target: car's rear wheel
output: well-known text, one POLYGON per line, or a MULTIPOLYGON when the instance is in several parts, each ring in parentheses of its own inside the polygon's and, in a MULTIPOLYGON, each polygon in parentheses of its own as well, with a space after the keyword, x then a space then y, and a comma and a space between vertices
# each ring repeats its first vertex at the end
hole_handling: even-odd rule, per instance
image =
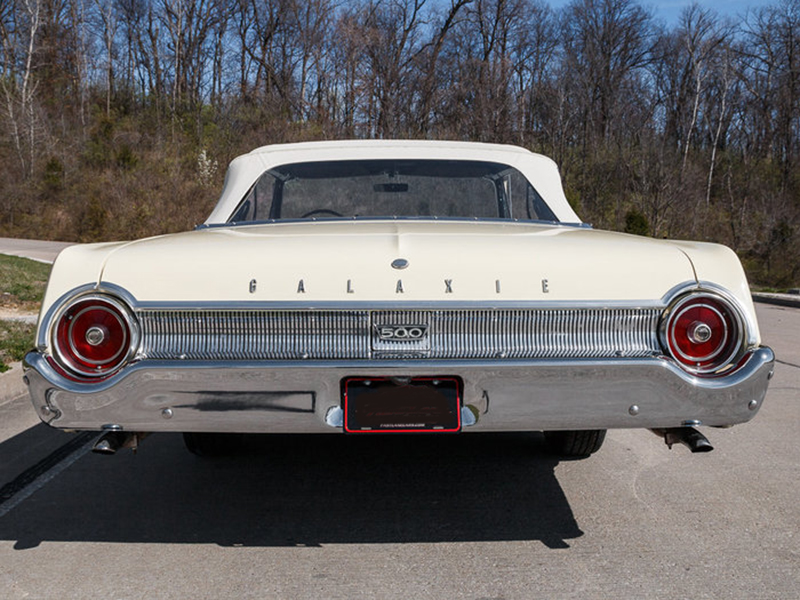
POLYGON ((573 458, 585 458, 598 451, 601 447, 605 439, 606 433, 605 428, 600 430, 548 431, 544 432, 546 446, 548 451, 553 454, 564 457, 573 458))
POLYGON ((242 452, 244 445, 244 438, 243 434, 231 433, 209 433, 183 432, 184 443, 189 452, 202 457, 216 457, 233 455, 242 452))

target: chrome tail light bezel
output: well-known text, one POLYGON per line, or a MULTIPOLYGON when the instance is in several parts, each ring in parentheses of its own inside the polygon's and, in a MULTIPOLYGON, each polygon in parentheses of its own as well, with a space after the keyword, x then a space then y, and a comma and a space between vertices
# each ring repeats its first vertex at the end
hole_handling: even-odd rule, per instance
POLYGON ((52 357, 57 365, 71 376, 81 379, 96 381, 107 378, 118 372, 136 356, 141 341, 141 328, 133 310, 128 303, 114 295, 105 292, 94 291, 87 293, 81 293, 70 297, 61 302, 49 321, 48 334, 52 357), (81 355, 80 349, 76 348, 72 335, 72 326, 65 321, 75 318, 91 310, 95 310, 112 316, 118 323, 123 336, 112 355, 103 361, 81 355))
POLYGON ((700 376, 712 376, 726 374, 738 366, 748 347, 748 325, 742 310, 734 299, 721 291, 695 288, 674 297, 663 312, 659 328, 659 338, 665 354, 672 358, 681 368, 690 373, 700 376), (676 336, 676 327, 679 319, 694 307, 703 307, 716 314, 725 328, 721 343, 710 353, 700 356, 692 356, 682 350, 676 336))

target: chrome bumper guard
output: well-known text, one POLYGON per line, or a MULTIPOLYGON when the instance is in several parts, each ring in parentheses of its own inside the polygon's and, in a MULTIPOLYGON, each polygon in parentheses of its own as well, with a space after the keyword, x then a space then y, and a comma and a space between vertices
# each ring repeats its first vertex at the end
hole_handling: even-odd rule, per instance
POLYGON ((463 431, 520 431, 533 430, 678 427, 690 424, 725 426, 749 421, 760 408, 773 372, 774 353, 763 346, 751 352, 737 370, 726 376, 706 379, 690 375, 665 358, 631 358, 579 360, 425 361, 264 361, 258 362, 144 361, 130 365, 106 381, 88 384, 71 381, 57 373, 42 354, 34 351, 26 355, 26 378, 35 408, 44 422, 59 428, 81 430, 121 429, 131 431, 161 431, 314 433, 342 431, 329 416, 341 406, 340 380, 347 377, 459 376, 464 380, 464 405, 477 419, 463 431))

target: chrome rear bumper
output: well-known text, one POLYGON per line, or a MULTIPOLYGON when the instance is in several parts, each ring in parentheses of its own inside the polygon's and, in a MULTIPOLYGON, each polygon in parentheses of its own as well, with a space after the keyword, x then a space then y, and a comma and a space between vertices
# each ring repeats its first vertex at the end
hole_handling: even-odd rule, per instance
POLYGON ((34 405, 42 420, 58 428, 88 430, 116 427, 132 431, 189 431, 306 433, 342 431, 326 424, 326 415, 341 405, 340 381, 345 377, 416 376, 459 376, 464 381, 464 402, 477 416, 477 422, 464 431, 523 431, 528 430, 680 427, 688 423, 715 426, 732 425, 750 420, 760 408, 773 371, 774 355, 770 348, 762 347, 750 353, 741 367, 725 377, 699 378, 686 373, 666 358, 579 360, 426 361, 422 360, 386 361, 215 362, 145 361, 133 364, 105 382, 86 384, 68 380, 55 371, 38 351, 26 356, 26 378, 34 405))

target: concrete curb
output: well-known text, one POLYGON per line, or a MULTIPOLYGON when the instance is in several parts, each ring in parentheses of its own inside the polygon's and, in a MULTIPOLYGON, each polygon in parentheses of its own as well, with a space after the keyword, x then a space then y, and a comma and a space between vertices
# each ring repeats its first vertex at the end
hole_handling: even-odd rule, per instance
POLYGON ((38 321, 38 314, 8 313, 4 313, 0 309, 0 320, 5 321, 10 321, 26 323, 35 325, 38 321))
POLYGON ((755 302, 782 306, 796 308, 800 308, 800 295, 788 294, 766 293, 757 292, 752 294, 752 297, 755 302))

